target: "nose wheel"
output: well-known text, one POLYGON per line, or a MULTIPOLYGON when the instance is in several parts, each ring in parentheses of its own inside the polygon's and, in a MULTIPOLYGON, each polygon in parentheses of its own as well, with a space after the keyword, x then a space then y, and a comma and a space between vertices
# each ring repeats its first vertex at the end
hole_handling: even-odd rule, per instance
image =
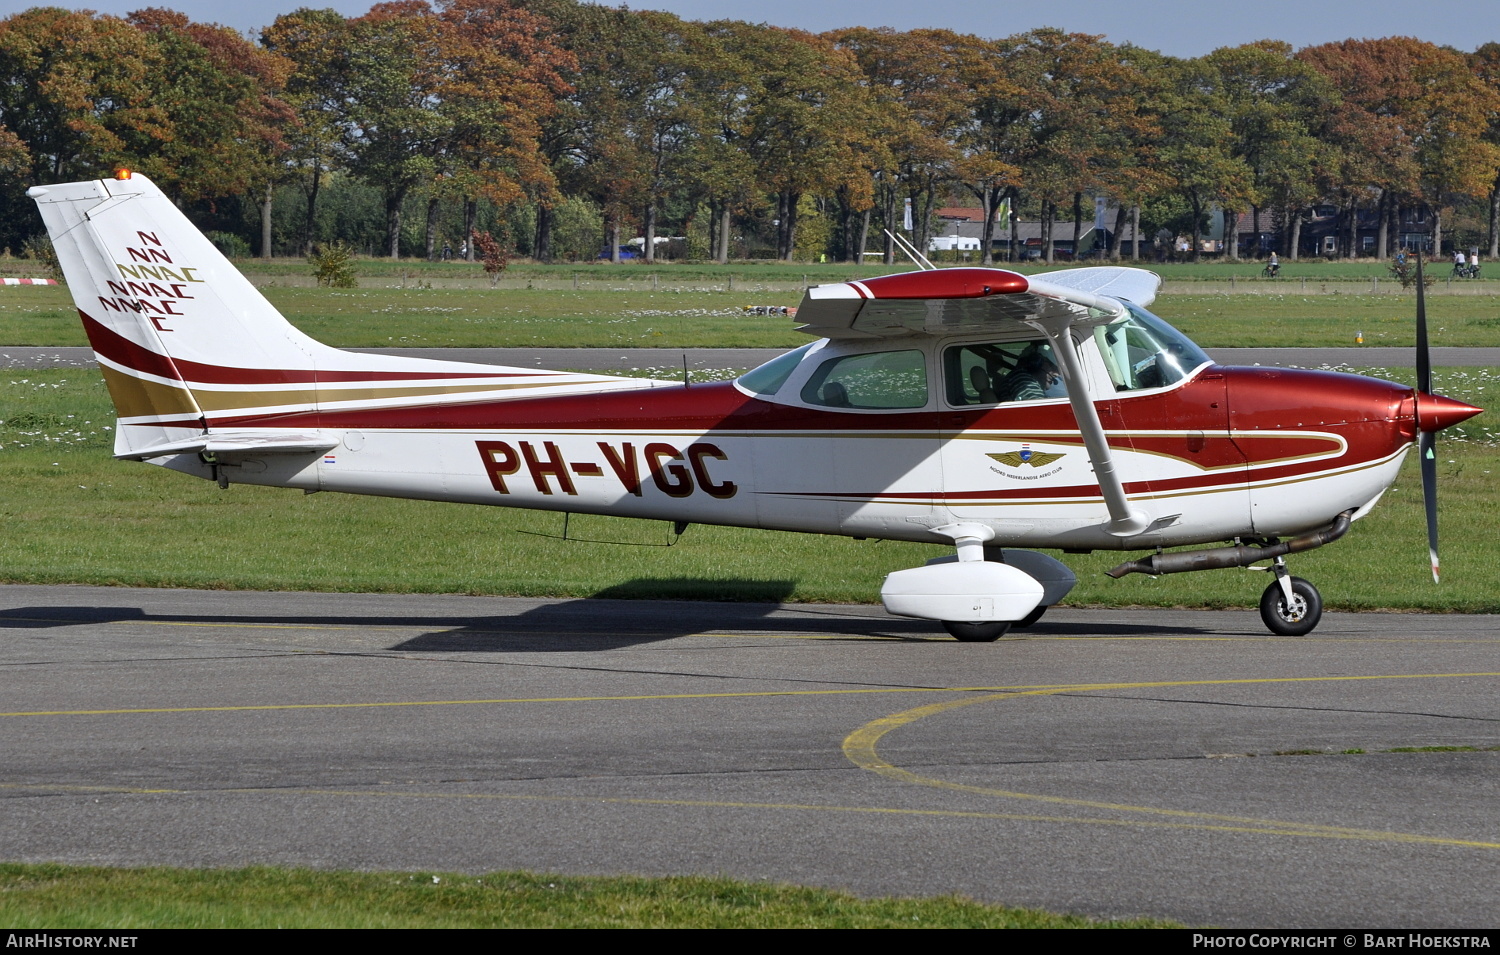
POLYGON ((1309 581, 1288 575, 1281 560, 1277 559, 1275 569, 1278 578, 1265 589, 1260 601, 1260 614, 1265 625, 1275 634, 1289 636, 1300 636, 1309 633, 1317 626, 1322 614, 1322 599, 1318 590, 1309 581))

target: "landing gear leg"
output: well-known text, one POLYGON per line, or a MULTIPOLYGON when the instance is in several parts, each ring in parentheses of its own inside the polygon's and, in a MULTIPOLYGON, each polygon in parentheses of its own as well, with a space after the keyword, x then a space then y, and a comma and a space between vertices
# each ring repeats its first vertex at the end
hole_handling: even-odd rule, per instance
POLYGON ((942 621, 943 627, 959 642, 993 642, 1006 633, 1010 625, 1010 622, 978 622, 942 621))
POLYGON ((1306 580, 1288 575, 1283 557, 1276 557, 1273 568, 1277 579, 1265 589, 1260 602, 1260 612, 1263 622, 1273 633, 1289 636, 1300 636, 1311 632, 1320 621, 1322 610, 1322 599, 1317 589, 1306 580))

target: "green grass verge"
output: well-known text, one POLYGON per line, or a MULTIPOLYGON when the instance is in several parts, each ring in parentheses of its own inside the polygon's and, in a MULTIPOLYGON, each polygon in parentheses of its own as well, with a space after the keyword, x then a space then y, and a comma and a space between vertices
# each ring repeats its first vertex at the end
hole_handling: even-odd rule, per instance
MULTIPOLYGON (((884 575, 948 551, 938 546, 694 525, 673 547, 665 524, 604 517, 574 517, 569 532, 576 537, 634 543, 642 547, 557 540, 563 516, 542 512, 237 486, 227 490, 161 468, 110 459, 113 416, 96 372, 58 369, 0 375, 0 487, 0 581, 242 589, 448 593, 570 597, 604 596, 759 601, 874 602, 884 575)), ((1444 526, 1444 583, 1434 587, 1427 572, 1421 495, 1414 456, 1379 506, 1337 544, 1291 558, 1293 572, 1318 584, 1330 608, 1500 612, 1500 449, 1485 415, 1445 432, 1439 444, 1444 526)), ((1209 607, 1254 607, 1269 577, 1235 570, 1113 580, 1103 574, 1123 557, 1120 553, 1066 556, 1081 579, 1068 604, 1209 607)), ((1439 369, 1439 390, 1482 406, 1500 383, 1494 369, 1439 369)))
POLYGON ((957 897, 926 899, 864 899, 828 890, 698 877, 647 878, 555 876, 505 872, 474 876, 445 873, 362 873, 261 867, 235 870, 118 869, 40 864, 0 864, 0 921, 10 929, 291 928, 1171 928, 1177 923, 1144 919, 1101 922, 1081 917, 988 905, 957 897))
MULTIPOLYGON (((729 279, 776 283, 842 281, 912 270, 914 266, 903 258, 889 265, 871 258, 861 264, 797 262, 788 263, 768 260, 737 261, 724 265, 708 261, 626 262, 616 265, 597 261, 546 265, 516 259, 502 276, 501 283, 571 282, 575 275, 583 282, 648 280, 654 274, 660 282, 725 282, 729 279)), ((356 257, 354 266, 360 278, 371 282, 467 280, 486 281, 481 263, 429 262, 423 260, 356 257)), ((1362 282, 1391 280, 1388 262, 1375 260, 1335 261, 1321 259, 1283 260, 1279 278, 1265 281, 1266 285, 1288 285, 1302 281, 1362 282)), ((1152 269, 1169 282, 1235 282, 1252 284, 1262 281, 1263 261, 1244 259, 1236 262, 1213 260, 1168 263, 1123 261, 1117 264, 1152 269)), ((266 276, 306 276, 313 271, 304 259, 280 258, 267 263, 257 259, 240 259, 234 265, 246 274, 266 276)), ((993 267, 1031 274, 1075 267, 1070 263, 1047 264, 1032 261, 1017 264, 997 262, 993 267)), ((931 257, 939 267, 978 266, 977 260, 958 261, 950 255, 940 254, 931 257)), ((1441 283, 1451 274, 1450 262, 1431 262, 1429 271, 1441 283)), ((30 263, 20 262, 7 275, 33 274, 24 268, 30 263)), ((1114 264, 1106 262, 1084 262, 1079 267, 1114 264)), ((1486 263, 1483 268, 1488 272, 1494 263, 1486 263)))
MULTIPOLYGON (((1415 346, 1415 298, 1410 295, 1379 295, 1357 294, 1319 295, 1277 294, 1253 295, 1219 293, 1208 295, 1171 294, 1158 297, 1151 309, 1204 347, 1354 347, 1361 336, 1365 346, 1415 346)), ((1429 339, 1434 346, 1500 347, 1500 296, 1433 295, 1428 299, 1429 339)))
MULTIPOLYGON (((545 289, 542 281, 508 277, 499 288, 399 288, 388 283, 349 290, 265 286, 264 293, 293 323, 317 339, 339 347, 793 347, 806 341, 788 317, 746 314, 745 306, 795 306, 801 297, 802 275, 757 274, 753 266, 740 267, 732 291, 720 277, 674 279, 653 292, 646 280, 610 278, 623 273, 591 270, 579 290, 562 280, 545 289)), ((1267 346, 1352 346, 1361 331, 1366 345, 1412 345, 1414 301, 1410 294, 1368 294, 1368 285, 1335 283, 1302 294, 1289 284, 1248 294, 1226 288, 1212 292, 1163 294, 1152 308, 1206 347, 1267 346)), ((46 346, 85 345, 86 340, 66 288, 0 287, 0 342, 11 345, 46 346)), ((1438 289, 1430 299, 1431 338, 1435 345, 1500 346, 1500 294, 1446 294, 1438 289)), ((807 281, 833 281, 845 276, 808 274, 807 281)))

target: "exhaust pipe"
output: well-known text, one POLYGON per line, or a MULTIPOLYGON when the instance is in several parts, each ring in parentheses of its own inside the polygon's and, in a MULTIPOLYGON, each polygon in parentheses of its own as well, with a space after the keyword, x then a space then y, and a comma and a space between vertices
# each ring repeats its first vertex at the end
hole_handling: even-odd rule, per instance
POLYGON ((1193 571, 1241 567, 1263 560, 1315 549, 1340 538, 1348 531, 1355 508, 1351 508, 1341 513, 1327 526, 1285 541, 1263 546, 1239 545, 1202 550, 1152 555, 1144 559, 1125 562, 1106 572, 1109 576, 1117 579, 1132 573, 1141 573, 1155 576, 1193 571))

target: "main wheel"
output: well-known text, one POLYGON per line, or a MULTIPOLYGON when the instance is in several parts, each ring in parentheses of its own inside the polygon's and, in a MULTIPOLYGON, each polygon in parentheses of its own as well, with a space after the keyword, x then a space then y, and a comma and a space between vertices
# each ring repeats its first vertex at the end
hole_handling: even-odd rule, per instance
POLYGON ((1018 629, 1024 629, 1030 627, 1038 622, 1049 608, 1045 605, 1039 605, 1027 615, 1027 616, 1011 625, 1018 629))
POLYGON ((1279 581, 1274 582, 1265 589, 1260 602, 1260 613, 1264 623, 1273 632, 1280 635, 1295 636, 1305 635, 1313 630, 1321 619, 1322 601, 1319 591, 1310 583, 1302 578, 1290 577, 1293 599, 1289 607, 1279 581))
POLYGON ((977 622, 943 621, 942 626, 959 642, 993 642, 1006 633, 1010 625, 1009 622, 977 622))

